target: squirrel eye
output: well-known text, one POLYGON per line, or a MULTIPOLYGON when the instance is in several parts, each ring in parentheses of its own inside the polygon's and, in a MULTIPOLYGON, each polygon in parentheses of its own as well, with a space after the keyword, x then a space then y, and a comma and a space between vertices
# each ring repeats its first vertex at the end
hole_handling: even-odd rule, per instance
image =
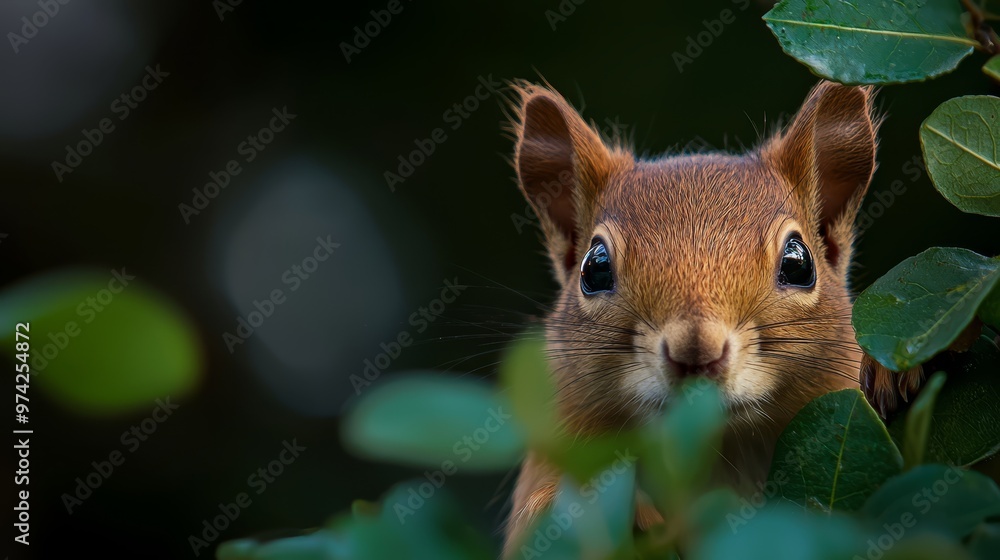
POLYGON ((604 243, 600 238, 596 238, 583 260, 581 267, 581 289, 584 294, 589 296, 600 292, 611 291, 614 287, 614 281, 609 254, 604 243))
POLYGON ((812 258, 808 249, 802 240, 796 233, 786 241, 781 262, 778 277, 779 284, 783 286, 809 288, 815 285, 816 276, 812 258))

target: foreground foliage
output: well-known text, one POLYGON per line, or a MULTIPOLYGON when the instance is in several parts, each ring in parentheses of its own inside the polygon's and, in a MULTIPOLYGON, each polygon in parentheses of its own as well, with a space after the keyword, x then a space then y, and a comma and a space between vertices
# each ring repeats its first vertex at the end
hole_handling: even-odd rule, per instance
MULTIPOLYGON (((566 471, 557 500, 516 549, 519 558, 872 559, 1000 558, 1000 489, 992 479, 968 468, 992 457, 1000 447, 1000 360, 995 329, 1000 329, 1000 260, 958 248, 932 248, 899 264, 858 296, 852 319, 862 350, 890 371, 901 372, 920 366, 928 375, 922 392, 906 413, 884 422, 857 389, 820 396, 798 414, 780 437, 766 484, 749 497, 707 485, 726 418, 717 388, 705 380, 685 385, 661 418, 635 431, 584 441, 566 439, 556 431, 541 343, 529 339, 514 346, 503 365, 503 390, 498 394, 473 381, 430 375, 389 383, 372 391, 345 422, 345 441, 358 455, 430 469, 423 478, 397 485, 378 504, 362 502, 311 533, 269 541, 250 539, 227 543, 218 550, 219 559, 494 558, 491 538, 471 528, 447 488, 451 475, 515 468, 526 447, 538 450, 566 471), (633 530, 637 487, 647 495, 666 521, 638 534, 633 530)), ((912 0, 853 2, 782 0, 764 18, 784 50, 822 77, 847 84, 892 84, 926 80, 949 72, 975 50, 998 54, 1000 40, 986 21, 997 17, 974 1, 912 0)), ((944 198, 965 212, 1000 217, 1000 99, 988 96, 967 96, 944 102, 921 126, 920 139, 928 175, 944 198)), ((1000 80, 1000 56, 983 65, 985 75, 1000 80)))
MULTIPOLYGON (((886 427, 858 390, 850 389, 824 395, 803 408, 781 436, 767 482, 753 495, 739 497, 729 489, 709 487, 707 475, 719 457, 716 451, 727 418, 717 388, 705 379, 686 384, 663 416, 640 429, 587 441, 567 439, 549 429, 551 408, 541 401, 552 389, 545 380, 542 342, 529 339, 514 345, 503 367, 504 391, 495 393, 476 381, 428 374, 391 381, 373 390, 345 423, 344 438, 357 454, 420 467, 425 476, 396 486, 379 503, 357 502, 351 512, 338 515, 322 528, 299 536, 268 541, 250 539, 227 543, 218 550, 219 559, 493 558, 496 554, 489 536, 472 527, 447 487, 452 475, 515 468, 528 440, 567 470, 556 503, 536 524, 518 550, 520 558, 855 558, 993 558, 1000 549, 1000 488, 989 477, 951 464, 950 454, 971 460, 1000 443, 996 430, 942 432, 949 424, 938 419, 953 415, 956 397, 942 391, 943 383, 932 383, 908 414, 886 427), (641 488, 665 517, 665 523, 638 534, 633 530, 636 488, 641 488), (945 444, 958 434, 954 447, 945 444)), ((951 391, 959 395, 967 384, 985 384, 997 374, 969 361, 951 391)), ((975 343, 992 364, 999 363, 1000 351, 988 336, 975 343)))

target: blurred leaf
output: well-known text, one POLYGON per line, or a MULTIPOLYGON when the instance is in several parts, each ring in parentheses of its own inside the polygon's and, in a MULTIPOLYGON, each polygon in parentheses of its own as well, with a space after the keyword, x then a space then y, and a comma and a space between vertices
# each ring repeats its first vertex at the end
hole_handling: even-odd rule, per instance
MULTIPOLYGON (((947 380, 934 400, 933 414, 928 433, 924 461, 968 466, 997 452, 1000 442, 1000 390, 1000 376, 997 371, 1000 360, 1000 351, 989 336, 981 336, 966 353, 949 353, 935 361, 935 367, 949 372, 947 380)), ((897 442, 906 439, 906 422, 899 418, 890 425, 889 431, 897 442)))
POLYGON ((348 558, 345 544, 332 533, 323 529, 307 535, 279 539, 268 541, 259 541, 255 539, 244 539, 222 543, 216 551, 216 559, 221 560, 322 560, 348 558))
MULTIPOLYGON (((883 560, 964 560, 970 558, 969 554, 956 542, 940 536, 929 534, 906 538, 898 542, 893 541, 891 548, 884 552, 883 560)), ((875 554, 881 550, 877 544, 870 547, 870 554, 875 554)))
POLYGON ((545 355, 545 341, 541 332, 528 332, 519 340, 510 346, 499 370, 501 381, 511 402, 515 417, 524 426, 529 444, 533 447, 547 447, 558 437, 559 425, 554 407, 556 400, 554 383, 549 371, 545 355))
POLYGON ((815 2, 811 0, 782 0, 763 17, 786 53, 808 66, 816 75, 845 84, 885 84, 921 81, 952 71, 979 43, 967 37, 961 19, 962 10, 959 3, 953 0, 896 0, 892 2, 815 2))
POLYGON ((613 461, 619 452, 635 447, 634 436, 631 430, 623 430, 618 433, 583 437, 568 433, 562 428, 555 409, 556 398, 554 384, 546 362, 545 345, 542 333, 532 333, 513 344, 500 367, 500 376, 516 418, 523 427, 530 447, 545 456, 547 460, 575 477, 577 481, 584 481, 613 461))
POLYGON ((71 409, 88 413, 120 413, 148 407, 158 398, 182 396, 195 385, 201 365, 201 352, 194 329, 176 308, 159 294, 141 285, 139 279, 128 279, 129 273, 74 270, 31 278, 0 293, 0 323, 12 326, 1 334, 4 352, 15 352, 13 324, 30 321, 31 380, 52 397, 71 409))
POLYGON ((376 459, 439 469, 449 476, 455 471, 472 470, 505 470, 517 465, 523 455, 523 441, 514 426, 507 401, 496 395, 488 386, 473 380, 417 373, 405 375, 372 389, 347 416, 342 429, 345 443, 353 452, 376 459))
POLYGON ((863 554, 864 546, 863 533, 854 520, 837 513, 829 516, 806 514, 798 508, 791 507, 786 504, 780 504, 754 512, 749 519, 741 518, 731 524, 719 527, 699 543, 690 557, 696 560, 731 560, 737 558, 743 560, 841 560, 863 554))
POLYGON ((1000 523, 988 523, 980 524, 970 537, 968 547, 970 553, 977 558, 981 560, 994 560, 1000 557, 1000 523))
POLYGON ((949 346, 974 318, 980 305, 1000 279, 1000 260, 987 258, 965 249, 934 247, 905 260, 876 281, 858 296, 853 309, 852 320, 859 345, 873 358, 892 371, 904 371, 921 364, 949 346))
POLYGON ((610 462, 623 457, 629 457, 639 444, 633 432, 623 429, 621 433, 610 434, 576 439, 567 436, 559 439, 550 447, 543 451, 548 460, 579 482, 585 481, 597 474, 610 462))
POLYGON ((933 415, 935 399, 945 382, 946 376, 944 372, 936 372, 928 381, 907 413, 905 423, 905 434, 903 450, 904 467, 908 469, 922 464, 927 445, 927 441, 933 415))
POLYGON ((625 458, 608 465, 590 480, 580 486, 573 478, 565 476, 561 479, 555 502, 552 507, 525 531, 524 537, 517 549, 519 558, 574 559, 631 559, 635 504, 635 458, 625 458))
POLYGON ((871 496, 860 512, 880 534, 891 528, 895 531, 904 531, 908 536, 929 532, 947 535, 954 539, 962 539, 987 518, 1000 515, 1000 491, 995 482, 979 473, 958 468, 935 464, 919 466, 889 480, 871 496))
POLYGON ((732 488, 719 488, 700 495, 684 515, 686 525, 683 537, 686 543, 692 543, 697 542, 725 524, 736 520, 742 506, 749 503, 745 498, 741 500, 732 488))
POLYGON ((459 560, 472 559, 490 560, 494 557, 486 539, 466 523, 464 514, 455 507, 453 499, 444 489, 427 490, 427 481, 418 480, 397 485, 384 497, 378 515, 341 516, 332 521, 328 527, 306 535, 275 540, 245 539, 222 544, 217 551, 218 560, 377 560, 392 558, 431 558, 445 560, 459 560))
POLYGON ((346 558, 372 560, 418 556, 446 560, 493 559, 494 555, 489 544, 482 534, 467 523, 467 516, 457 506, 446 488, 435 488, 426 480, 415 480, 397 485, 383 498, 381 514, 376 518, 347 518, 333 525, 335 530, 339 529, 346 535, 349 548, 346 558))
POLYGON ((722 434, 726 424, 727 416, 721 396, 716 384, 705 378, 699 377, 686 381, 673 396, 662 420, 650 423, 641 431, 642 443, 641 453, 644 470, 643 487, 648 491, 656 504, 665 512, 676 512, 686 508, 689 502, 702 490, 709 479, 712 468, 719 456, 722 434))
POLYGON ((818 397, 804 407, 792 420, 781 435, 776 446, 769 479, 777 485, 779 495, 801 505, 824 510, 857 510, 882 482, 900 471, 902 460, 900 454, 877 415, 858 389, 846 389, 818 397))
POLYGON ((948 200, 962 211, 990 216, 1000 216, 1000 116, 1000 99, 990 96, 965 96, 944 101, 923 123, 920 129, 920 140, 928 173, 938 191, 948 200))
POLYGON ((635 558, 642 559, 681 560, 674 547, 672 541, 673 536, 664 524, 657 524, 642 532, 637 532, 634 538, 634 542, 635 558))

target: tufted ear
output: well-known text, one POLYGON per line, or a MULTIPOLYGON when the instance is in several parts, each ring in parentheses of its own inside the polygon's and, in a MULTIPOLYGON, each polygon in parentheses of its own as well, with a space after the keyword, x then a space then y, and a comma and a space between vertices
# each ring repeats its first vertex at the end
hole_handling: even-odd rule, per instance
POLYGON ((523 83, 513 87, 519 96, 513 128, 517 139, 514 162, 521 190, 539 219, 558 278, 565 279, 570 271, 575 271, 582 256, 580 245, 589 244, 588 234, 594 219, 598 197, 622 153, 605 146, 598 133, 582 119, 575 109, 559 94, 545 87, 523 83))
POLYGON ((789 180, 826 245, 826 259, 839 271, 846 275, 854 236, 853 224, 876 167, 877 131, 879 120, 873 116, 872 102, 873 92, 870 87, 846 86, 824 81, 814 87, 785 133, 770 140, 763 150, 764 158, 789 180))

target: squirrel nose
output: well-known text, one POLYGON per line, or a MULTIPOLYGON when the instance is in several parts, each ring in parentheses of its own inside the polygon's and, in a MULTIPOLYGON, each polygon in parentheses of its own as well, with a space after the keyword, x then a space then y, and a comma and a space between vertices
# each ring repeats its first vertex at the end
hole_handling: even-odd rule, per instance
POLYGON ((685 322, 672 322, 664 330, 662 345, 662 353, 668 369, 681 378, 693 375, 703 375, 716 378, 728 365, 730 354, 730 346, 728 338, 728 330, 723 324, 707 322, 685 322))

